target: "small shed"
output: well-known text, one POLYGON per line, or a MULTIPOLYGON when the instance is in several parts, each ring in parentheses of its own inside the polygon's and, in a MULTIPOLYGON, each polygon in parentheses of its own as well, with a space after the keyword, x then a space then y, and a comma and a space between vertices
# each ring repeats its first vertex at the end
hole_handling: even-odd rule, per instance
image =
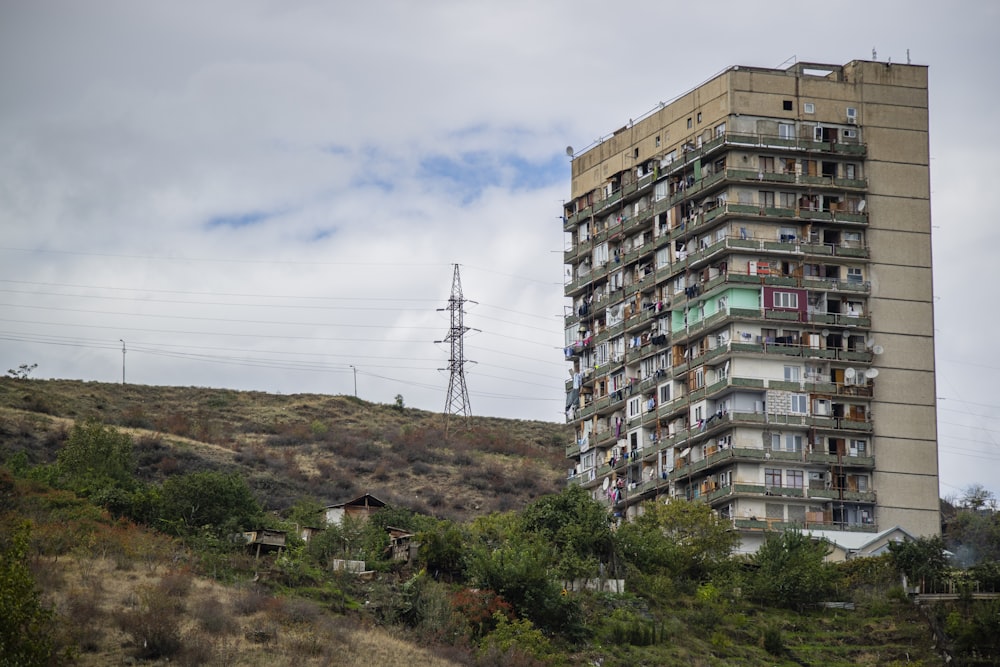
POLYGON ((403 529, 389 526, 386 529, 389 535, 389 543, 388 550, 392 560, 397 561, 411 563, 415 561, 417 557, 420 544, 414 540, 415 535, 403 529))
POLYGON ((357 498, 338 504, 327 506, 325 510, 325 517, 327 525, 342 524, 345 515, 356 519, 367 520, 372 514, 385 507, 386 503, 368 493, 357 498))
POLYGON ((277 530, 267 529, 260 529, 251 531, 244 531, 243 537, 248 547, 255 549, 257 558, 263 553, 279 551, 286 546, 286 532, 277 530))

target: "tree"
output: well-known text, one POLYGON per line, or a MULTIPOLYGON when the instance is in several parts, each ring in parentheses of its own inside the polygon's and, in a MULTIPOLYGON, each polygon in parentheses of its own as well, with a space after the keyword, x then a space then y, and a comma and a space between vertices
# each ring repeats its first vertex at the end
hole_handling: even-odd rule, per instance
POLYGON ((946 573, 949 567, 945 551, 945 545, 943 539, 939 536, 933 536, 898 542, 890 542, 888 546, 893 564, 898 572, 906 576, 912 585, 922 581, 941 579, 946 573))
POLYGON ((22 364, 16 369, 9 369, 7 372, 9 377, 19 380, 27 380, 33 371, 37 368, 38 364, 34 363, 35 364, 22 364))
POLYGON ((751 562, 757 568, 749 580, 749 597, 760 602, 780 606, 796 606, 820 600, 832 592, 836 573, 832 566, 824 561, 830 550, 830 544, 824 540, 815 540, 795 529, 769 534, 761 548, 751 557, 751 562))
POLYGON ((57 455, 58 474, 69 487, 80 493, 90 495, 110 487, 129 489, 135 485, 134 473, 133 443, 131 436, 106 425, 95 419, 90 419, 82 423, 75 423, 66 443, 57 455))
POLYGON ((606 562, 612 555, 614 543, 606 508, 591 498, 582 487, 573 484, 560 493, 542 497, 530 504, 520 515, 521 526, 524 531, 538 535, 555 548, 556 573, 561 579, 569 581, 597 575, 600 562, 606 562))
POLYGON ((963 493, 960 503, 961 507, 974 511, 988 510, 995 511, 997 508, 997 502, 995 494, 981 484, 977 484, 969 485, 963 493))
POLYGON ((211 471, 203 471, 169 478, 162 485, 160 504, 160 516, 168 531, 180 535, 189 534, 197 529, 206 528, 219 537, 244 529, 254 527, 262 518, 262 511, 245 480, 236 473, 227 474, 211 471))
POLYGON ((0 531, 0 665, 46 665, 53 655, 52 626, 53 612, 42 604, 41 597, 27 563, 27 557, 30 535, 30 524, 26 521, 0 531))
POLYGON ((646 573, 658 571, 677 578, 702 581, 730 562, 730 555, 739 543, 739 537, 729 524, 717 518, 706 503, 676 500, 667 503, 651 501, 644 504, 640 515, 620 528, 616 535, 621 556, 640 571, 646 573))
POLYGON ((442 577, 450 581, 462 575, 465 565, 464 557, 466 549, 465 536, 460 527, 451 521, 440 521, 432 529, 421 532, 418 537, 420 543, 419 556, 426 568, 435 578, 442 577))

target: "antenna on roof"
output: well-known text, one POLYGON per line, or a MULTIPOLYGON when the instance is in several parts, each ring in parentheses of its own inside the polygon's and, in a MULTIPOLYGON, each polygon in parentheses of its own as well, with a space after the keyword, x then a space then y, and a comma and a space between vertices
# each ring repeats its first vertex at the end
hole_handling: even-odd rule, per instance
POLYGON ((877 60, 877 52, 875 47, 873 47, 872 52, 872 60, 877 60))
POLYGON ((911 63, 910 55, 910 51, 908 47, 906 50, 907 64, 910 65, 911 63))

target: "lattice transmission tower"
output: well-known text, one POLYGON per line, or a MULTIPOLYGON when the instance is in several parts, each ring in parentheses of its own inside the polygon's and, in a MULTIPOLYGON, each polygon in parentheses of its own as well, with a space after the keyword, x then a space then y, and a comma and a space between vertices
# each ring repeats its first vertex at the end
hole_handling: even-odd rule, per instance
POLYGON ((439 311, 450 311, 450 327, 447 335, 439 343, 450 342, 450 356, 448 368, 450 372, 448 389, 444 411, 445 415, 461 415, 465 417, 471 416, 471 409, 465 377, 464 367, 467 362, 464 356, 464 334, 471 329, 464 325, 464 304, 469 303, 477 303, 464 298, 462 291, 459 269, 459 264, 454 264, 452 288, 447 308, 440 308, 439 311))

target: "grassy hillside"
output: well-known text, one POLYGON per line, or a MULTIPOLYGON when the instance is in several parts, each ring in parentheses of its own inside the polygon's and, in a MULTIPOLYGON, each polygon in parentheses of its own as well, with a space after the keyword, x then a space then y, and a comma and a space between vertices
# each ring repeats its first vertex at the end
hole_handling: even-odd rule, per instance
MULTIPOLYGON (((684 539, 666 540, 663 532, 610 531, 605 511, 576 487, 560 492, 568 430, 556 424, 473 418, 467 429, 454 422, 448 434, 440 415, 341 397, 306 395, 278 396, 236 391, 0 379, 0 582, 18 584, 21 595, 0 588, 0 608, 37 599, 31 634, 85 666, 168 658, 183 665, 474 665, 478 667, 562 665, 825 665, 941 665, 925 621, 903 597, 887 560, 839 569, 823 566, 824 597, 852 602, 854 609, 827 609, 807 603, 781 609, 760 594, 763 570, 743 559, 703 560, 719 540, 690 552, 684 539), (331 527, 312 541, 257 560, 225 530, 210 534, 200 521, 171 537, 117 518, 44 472, 68 439, 74 423, 92 417, 132 433, 140 478, 163 492, 184 473, 208 470, 241 473, 267 510, 281 510, 308 496, 328 504, 366 491, 419 515, 392 514, 392 521, 409 521, 425 545, 414 563, 392 562, 382 548, 385 532, 375 517, 365 524, 331 527), (564 577, 596 576, 598 562, 626 580, 625 595, 562 591, 564 577), (362 546, 371 579, 332 570, 333 558, 355 558, 362 546)), ((703 519, 690 535, 724 535, 727 531, 702 504, 656 506, 703 519)), ((0 617, 0 647, 11 622, 0 617)))
POLYGON ((207 468, 241 472, 267 509, 280 510, 307 496, 329 505, 368 492, 390 503, 440 517, 463 520, 493 511, 523 507, 530 499, 558 490, 566 473, 565 447, 572 435, 567 426, 549 423, 488 418, 453 419, 447 429, 443 415, 408 408, 370 403, 351 397, 303 394, 283 395, 206 388, 127 385, 61 380, 19 380, 0 378, 0 446, 10 455, 25 451, 30 465, 52 461, 72 422, 94 416, 108 424, 124 427, 134 435, 139 475, 147 481, 207 468))

